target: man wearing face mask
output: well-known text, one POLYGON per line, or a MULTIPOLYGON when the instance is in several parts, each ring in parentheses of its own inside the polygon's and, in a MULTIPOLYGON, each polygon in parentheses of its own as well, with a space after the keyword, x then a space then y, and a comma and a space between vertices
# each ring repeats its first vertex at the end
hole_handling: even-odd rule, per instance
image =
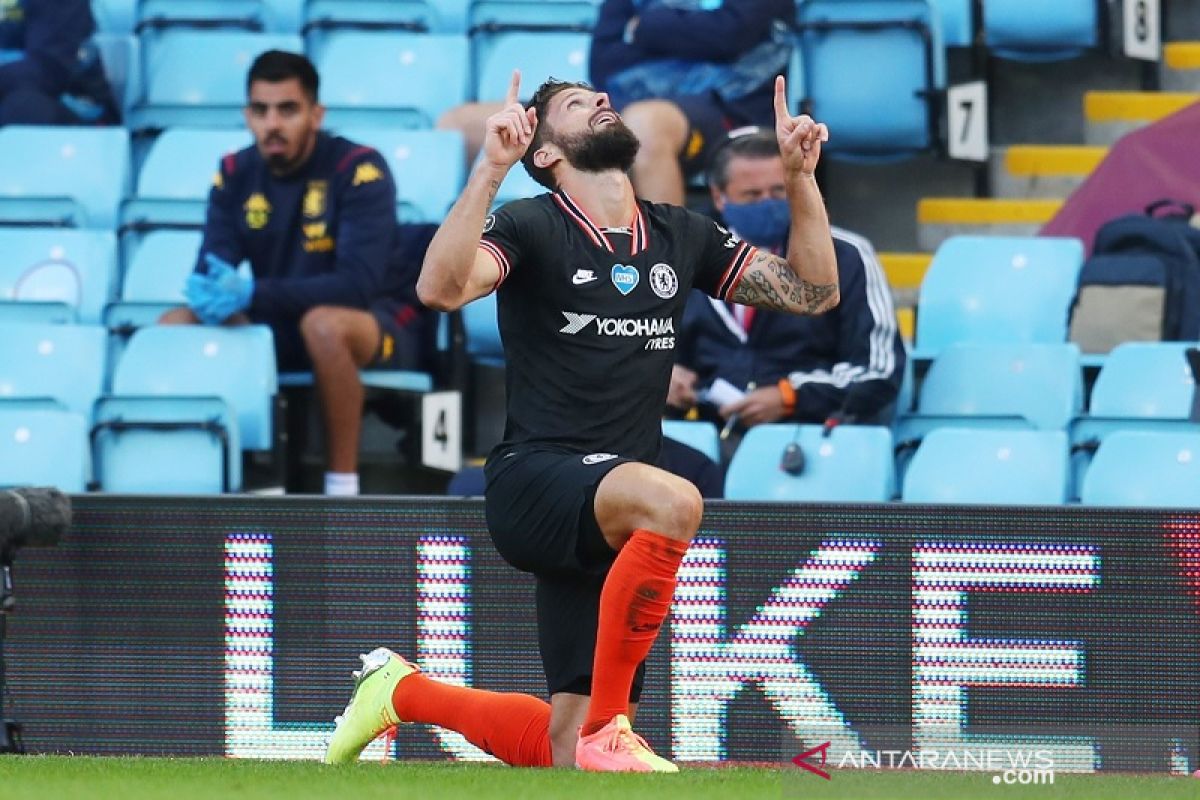
MULTIPOLYGON (((820 423, 830 420, 888 424, 904 371, 906 354, 897 326, 889 287, 871 245, 859 235, 833 228, 841 298, 839 307, 819 317, 800 317, 718 301, 694 292, 690 295, 681 328, 667 405, 684 413, 696 408, 700 415, 730 429, 780 421, 820 423), (719 378, 746 392, 742 399, 730 399, 717 392, 712 399, 707 393, 719 378)), ((715 154, 708 172, 711 197, 720 222, 749 243, 777 252, 786 249, 789 223, 783 168, 774 134, 757 129, 736 130, 715 154)))

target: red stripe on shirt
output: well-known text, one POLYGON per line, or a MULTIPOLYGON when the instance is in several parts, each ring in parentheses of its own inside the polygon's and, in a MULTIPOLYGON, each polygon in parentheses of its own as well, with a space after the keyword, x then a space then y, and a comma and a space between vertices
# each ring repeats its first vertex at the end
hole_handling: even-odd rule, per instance
POLYGON ((492 292, 501 285, 511 272, 511 266, 506 254, 497 244, 488 240, 481 239, 479 243, 479 247, 489 254, 496 261, 500 274, 495 284, 492 288, 492 292))

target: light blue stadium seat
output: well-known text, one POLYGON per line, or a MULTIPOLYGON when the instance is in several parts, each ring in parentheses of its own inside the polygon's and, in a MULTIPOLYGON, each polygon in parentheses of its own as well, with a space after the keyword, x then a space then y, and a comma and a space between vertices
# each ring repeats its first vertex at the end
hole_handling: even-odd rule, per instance
POLYGON ((1011 427, 1064 430, 1083 408, 1083 385, 1079 348, 1074 344, 1011 343, 1007 344, 955 344, 944 348, 933 362, 922 384, 916 412, 902 415, 896 426, 898 440, 919 436, 931 429, 948 425, 959 427, 1011 427))
POLYGON ((498 326, 498 311, 495 293, 491 293, 469 303, 461 309, 462 318, 466 340, 466 352, 471 361, 495 366, 504 365, 504 352, 498 326))
POLYGON ((103 127, 18 126, 0 127, 0 224, 44 225, 111 229, 116 227, 120 202, 128 193, 130 186, 129 133, 123 128, 103 127))
POLYGON ((472 32, 506 29, 567 29, 586 32, 591 30, 595 23, 600 4, 599 0, 470 0, 470 28, 472 32))
POLYGON ((465 143, 461 132, 444 130, 395 130, 378 128, 342 129, 341 134, 356 142, 376 148, 384 157, 393 174, 397 186, 399 219, 407 223, 440 223, 460 193, 465 181, 465 143))
POLYGON ((127 33, 100 33, 93 37, 104 65, 105 74, 112 89, 115 100, 122 113, 123 117, 127 116, 135 101, 142 96, 143 90, 141 74, 141 64, 140 43, 137 38, 127 33))
POLYGON ((1062 431, 939 428, 930 432, 924 439, 911 460, 904 478, 902 499, 908 502, 931 503, 969 503, 1011 505, 1048 505, 1065 503, 1068 492, 1068 454, 1066 433, 1062 431))
POLYGON ((1077 487, 1081 487, 1093 454, 1111 436, 1120 431, 1137 430, 1184 436, 1200 433, 1200 423, 1190 419, 1196 383, 1185 357, 1185 351, 1198 344, 1181 342, 1128 342, 1117 346, 1111 351, 1093 386, 1087 415, 1075 419, 1070 428, 1073 469, 1077 487))
POLYGON ((321 98, 327 109, 326 124, 334 130, 357 126, 432 128, 440 114, 468 100, 469 48, 465 35, 350 31, 334 30, 324 36, 311 55, 322 77, 321 98))
POLYGON ((1097 377, 1092 393, 1089 411, 1090 416, 1116 418, 1187 419, 1191 410, 1192 398, 1196 385, 1184 353, 1200 343, 1178 342, 1127 342, 1113 349, 1097 377))
POLYGON ((102 398, 96 405, 96 424, 92 432, 92 449, 96 482, 101 491, 134 494, 212 494, 241 490, 241 458, 237 416, 232 407, 219 397, 127 397, 102 398))
POLYGON ((927 0, 807 0, 797 8, 797 42, 803 62, 806 100, 814 117, 828 125, 833 134, 824 152, 833 157, 869 160, 897 158, 931 150, 938 144, 938 91, 946 86, 946 64, 938 16, 927 0), (868 62, 873 66, 867 71, 860 67, 868 62))
POLYGON ((273 446, 273 408, 278 382, 272 336, 269 327, 254 325, 230 328, 203 326, 153 326, 141 328, 134 333, 113 374, 112 395, 116 397, 213 397, 223 400, 236 414, 239 438, 243 449, 265 451, 273 446))
POLYGON ((1099 37, 1099 5, 1096 0, 1055 0, 1051 2, 1030 4, 1027 0, 986 0, 982 5, 982 24, 985 42, 989 50, 997 56, 1025 61, 1050 61, 1076 57, 1086 50, 1097 46, 1099 37))
POLYGON ((308 0, 305 25, 305 32, 318 38, 325 31, 341 28, 414 30, 435 33, 463 34, 467 32, 467 8, 469 0, 308 0))
POLYGON ((45 399, 90 420, 94 403, 104 390, 106 332, 102 327, 87 325, 14 324, 0 324, 0 401, 35 399, 45 399))
POLYGON ((673 420, 663 420, 662 425, 663 435, 667 437, 696 449, 720 465, 721 459, 719 432, 713 423, 705 421, 673 420))
POLYGON ((130 258, 119 300, 109 304, 104 311, 104 325, 110 330, 124 334, 146 325, 154 324, 163 313, 171 308, 186 304, 183 292, 187 277, 194 268, 203 235, 198 231, 153 231, 143 238, 130 258))
POLYGON ((520 31, 503 31, 492 34, 479 33, 471 38, 475 53, 475 78, 476 98, 481 101, 500 101, 504 99, 510 83, 513 69, 521 69, 522 93, 529 95, 541 84, 550 77, 573 82, 586 81, 588 76, 588 59, 590 47, 590 35, 586 33, 555 31, 534 32, 520 31))
POLYGON ((895 485, 891 433, 886 427, 845 425, 836 427, 826 437, 822 425, 764 424, 751 428, 735 451, 726 475, 725 498, 734 500, 810 501, 833 502, 884 502, 893 498, 895 485), (795 441, 804 453, 804 466, 799 475, 794 476, 781 469, 781 461, 785 448, 795 441))
POLYGON ((1084 505, 1108 506, 1200 508, 1200 433, 1125 430, 1114 432, 1100 444, 1083 480, 1081 500, 1084 505))
POLYGON ((118 271, 115 235, 111 232, 55 228, 0 228, 0 299, 0 321, 15 321, 96 324, 100 322, 103 307, 115 296, 118 271))
POLYGON ((932 359, 947 345, 957 342, 1023 342, 1060 343, 1066 341, 1068 311, 1076 290, 1077 278, 1083 259, 1083 244, 1074 238, 957 236, 947 240, 938 249, 922 281, 917 310, 915 359, 932 359))
POLYGON ((228 28, 281 33, 296 33, 300 30, 305 0, 138 0, 138 29, 177 27, 228 28))
POLYGON ((52 486, 69 493, 85 492, 89 473, 87 423, 82 414, 64 409, 23 407, 0 400, 0 489, 18 486, 52 486))
POLYGON ((137 6, 138 0, 92 0, 91 5, 98 32, 105 34, 129 34, 133 32, 137 16, 137 6))
POLYGON ((948 47, 967 47, 972 45, 974 41, 975 22, 973 18, 972 0, 931 0, 932 5, 938 13, 943 37, 943 44, 948 47))
POLYGON ((214 129, 172 128, 161 133, 150 146, 137 178, 136 194, 122 209, 122 224, 125 229, 141 232, 163 225, 175 226, 182 225, 202 227, 205 220, 208 197, 223 156, 250 146, 254 141, 245 129, 214 129))
POLYGON ((173 127, 225 127, 244 128, 243 108, 246 100, 246 74, 255 57, 269 49, 304 52, 303 40, 297 35, 257 33, 229 30, 195 30, 184 28, 170 28, 164 30, 147 32, 142 38, 144 95, 131 111, 126 124, 133 129, 163 129, 173 127))

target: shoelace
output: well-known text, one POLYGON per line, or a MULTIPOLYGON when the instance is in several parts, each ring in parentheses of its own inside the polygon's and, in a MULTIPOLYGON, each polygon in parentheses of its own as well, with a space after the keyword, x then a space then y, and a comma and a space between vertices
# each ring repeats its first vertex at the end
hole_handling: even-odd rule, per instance
POLYGON ((398 726, 393 725, 383 732, 384 742, 384 750, 381 759, 381 763, 386 764, 391 760, 391 756, 398 732, 398 726))
POLYGON ((604 745, 603 750, 610 752, 622 751, 635 752, 639 746, 649 752, 650 748, 644 739, 629 729, 618 728, 611 735, 604 745))

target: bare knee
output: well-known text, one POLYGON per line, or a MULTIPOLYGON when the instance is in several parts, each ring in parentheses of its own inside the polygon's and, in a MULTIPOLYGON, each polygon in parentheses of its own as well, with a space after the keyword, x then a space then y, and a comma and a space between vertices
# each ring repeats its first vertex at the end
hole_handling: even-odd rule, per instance
POLYGON ((696 487, 690 482, 680 478, 678 487, 667 493, 661 498, 655 511, 663 517, 658 527, 649 529, 674 539, 690 543, 700 526, 703 514, 703 499, 696 487))
POLYGON ((615 468, 602 480, 595 497, 594 509, 597 522, 607 543, 618 550, 635 530, 647 530, 679 541, 690 542, 699 528, 703 514, 703 498, 691 482, 658 468, 638 463, 627 463, 615 468))
POLYGON ((180 325, 199 324, 199 319, 191 309, 185 306, 171 309, 161 315, 158 320, 158 324, 163 325, 180 325))
POLYGON ((346 330, 339 313, 339 309, 327 306, 317 306, 305 313, 300 321, 300 329, 305 342, 309 350, 327 350, 333 347, 344 347, 346 342, 346 330))
POLYGON ((689 126, 688 120, 680 108, 672 102, 664 100, 645 100, 630 104, 622 113, 622 117, 626 124, 635 134, 641 143, 640 155, 660 157, 665 156, 674 157, 681 153, 685 143, 689 126))

